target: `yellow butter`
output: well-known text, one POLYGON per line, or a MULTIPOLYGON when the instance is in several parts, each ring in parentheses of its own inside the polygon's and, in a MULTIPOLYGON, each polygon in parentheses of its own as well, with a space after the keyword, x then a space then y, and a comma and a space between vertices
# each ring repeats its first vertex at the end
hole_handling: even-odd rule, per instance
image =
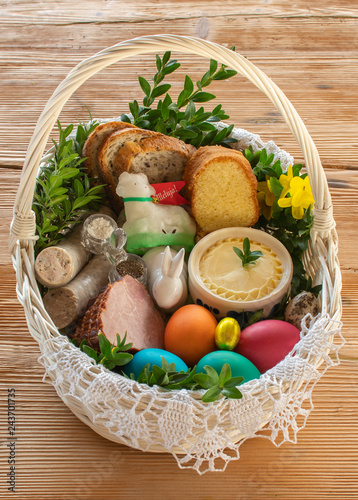
POLYGON ((228 238, 219 241, 206 250, 199 262, 199 271, 200 277, 204 285, 213 293, 228 300, 245 302, 260 299, 268 295, 276 289, 282 279, 283 271, 282 263, 275 253, 268 247, 258 242, 250 240, 250 251, 260 251, 264 254, 253 263, 243 267, 240 259, 233 250, 234 245, 242 250, 244 238, 228 238))

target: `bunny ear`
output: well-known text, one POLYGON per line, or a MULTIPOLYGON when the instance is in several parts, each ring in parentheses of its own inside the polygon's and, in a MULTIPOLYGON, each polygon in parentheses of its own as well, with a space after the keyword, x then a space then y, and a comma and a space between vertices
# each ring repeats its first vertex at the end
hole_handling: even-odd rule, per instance
POLYGON ((184 248, 182 248, 178 253, 172 260, 170 268, 170 276, 173 278, 179 278, 181 274, 183 269, 185 252, 184 248))
POLYGON ((163 254, 162 262, 161 267, 163 277, 164 276, 169 276, 169 273, 171 269, 172 258, 170 248, 171 247, 167 246, 163 254))

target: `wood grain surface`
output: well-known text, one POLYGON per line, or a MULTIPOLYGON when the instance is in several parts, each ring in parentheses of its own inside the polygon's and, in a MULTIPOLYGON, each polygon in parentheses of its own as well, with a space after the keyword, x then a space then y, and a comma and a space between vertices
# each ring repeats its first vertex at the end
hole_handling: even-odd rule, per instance
MULTIPOLYGON (((309 3, 299 0, 292 5, 282 0, 235 1, 204 0, 165 1, 57 0, 39 1, 13 0, 0 3, 0 208, 0 269, 1 277, 0 300, 0 434, 0 498, 68 500, 136 500, 141 498, 175 500, 190 498, 201 500, 225 499, 352 500, 358 498, 358 339, 358 270, 357 247, 358 203, 358 9, 354 0, 319 0, 309 3), (331 191, 340 245, 339 254, 343 279, 343 334, 347 342, 341 351, 341 364, 326 373, 315 389, 313 400, 315 407, 305 427, 298 435, 298 443, 275 448, 268 440, 256 439, 243 443, 240 460, 230 462, 225 472, 200 475, 190 470, 180 470, 171 455, 143 453, 105 440, 79 421, 57 396, 55 389, 42 381, 43 369, 38 363, 39 348, 28 332, 24 313, 16 297, 16 281, 7 247, 12 210, 25 153, 37 120, 50 95, 74 65, 103 48, 133 37, 159 33, 171 33, 201 37, 236 49, 267 73, 286 94, 304 121, 319 150, 331 191), (16 389, 16 493, 7 490, 10 471, 7 422, 8 414, 8 391, 16 389)), ((116 64, 89 80, 68 101, 59 119, 65 124, 88 119, 87 106, 94 117, 114 117, 127 110, 127 102, 139 95, 138 74, 149 77, 154 66, 152 56, 142 56, 116 64)), ((266 141, 271 139, 300 161, 302 156, 284 121, 264 95, 240 76, 226 82, 219 82, 212 88, 235 124, 258 134, 266 141)), ((172 79, 174 92, 179 91, 185 73, 200 77, 209 62, 198 57, 176 54, 182 64, 182 71, 172 79)))

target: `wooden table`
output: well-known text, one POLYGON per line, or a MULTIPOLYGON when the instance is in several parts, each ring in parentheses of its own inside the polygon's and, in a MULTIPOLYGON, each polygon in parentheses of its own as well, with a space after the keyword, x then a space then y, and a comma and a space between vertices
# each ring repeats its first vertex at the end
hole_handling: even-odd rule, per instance
MULTIPOLYGON (((357 106, 358 84, 358 10, 353 0, 317 0, 310 3, 298 0, 291 6, 280 0, 263 0, 240 2, 233 0, 132 1, 70 0, 39 2, 14 0, 1 3, 1 123, 0 127, 1 285, 0 305, 1 343, 1 466, 0 498, 40 499, 169 499, 272 499, 317 500, 358 498, 358 411, 358 346, 357 337, 358 282, 357 235, 358 213, 358 121, 357 106), (277 449, 267 440, 254 439, 243 444, 240 460, 231 462, 224 473, 209 473, 200 477, 192 470, 180 471, 171 455, 143 453, 105 440, 79 421, 60 400, 53 387, 42 382, 43 370, 37 361, 40 351, 27 329, 24 313, 16 298, 16 284, 7 245, 13 203, 27 146, 41 111, 55 88, 76 63, 102 49, 126 39, 156 32, 198 36, 236 49, 265 71, 286 94, 302 117, 319 150, 331 190, 340 244, 339 253, 343 278, 343 332, 347 344, 341 351, 341 366, 329 370, 314 391, 314 409, 296 445, 286 444, 277 449), (7 492, 6 476, 9 472, 7 438, 7 390, 16 388, 16 493, 7 492)), ((127 110, 126 103, 138 95, 137 74, 149 75, 153 56, 145 56, 115 65, 90 80, 74 94, 61 114, 61 122, 65 124, 87 119, 87 105, 94 117, 113 117, 127 110)), ((266 141, 272 139, 300 161, 302 156, 284 121, 264 95, 241 77, 215 85, 219 101, 230 113, 230 122, 259 134, 266 141)), ((207 66, 207 61, 180 54, 183 71, 201 76, 207 66)))

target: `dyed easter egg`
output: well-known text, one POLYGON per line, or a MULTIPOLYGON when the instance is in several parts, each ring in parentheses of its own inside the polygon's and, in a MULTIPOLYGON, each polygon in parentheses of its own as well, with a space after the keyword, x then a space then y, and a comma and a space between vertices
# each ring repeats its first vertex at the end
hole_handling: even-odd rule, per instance
POLYGON ((196 373, 205 373, 204 366, 208 365, 215 369, 219 373, 225 363, 228 363, 231 369, 232 377, 243 377, 244 379, 243 383, 260 377, 260 373, 253 363, 243 356, 235 352, 221 350, 209 353, 202 358, 197 365, 196 373))
POLYGON ((136 380, 141 372, 144 366, 149 363, 151 370, 154 364, 160 367, 162 363, 161 356, 169 363, 174 363, 177 371, 187 371, 188 367, 179 357, 165 350, 156 348, 148 348, 137 352, 129 363, 123 367, 123 372, 128 376, 133 372, 136 380))
POLYGON ((286 357, 300 339, 300 331, 294 326, 287 322, 279 320, 264 320, 253 324, 242 330, 239 343, 235 349, 236 352, 246 357, 263 373, 273 367, 286 357))
POLYGON ((237 320, 230 317, 226 317, 219 321, 215 331, 215 343, 219 349, 233 350, 239 342, 240 334, 240 326, 237 320))
MULTIPOLYGON (((317 299, 313 293, 307 291, 303 291, 292 299, 288 304, 285 310, 284 319, 288 322, 292 324, 301 331, 301 324, 302 320, 306 314, 310 314, 314 317, 318 315, 319 311, 319 303, 317 299)), ((306 326, 308 326, 309 321, 306 321, 306 326)))
POLYGON ((170 318, 165 329, 164 340, 165 349, 179 356, 188 366, 192 367, 206 354, 216 349, 215 340, 215 330, 217 325, 217 321, 212 313, 204 307, 194 304, 189 304, 178 309, 170 318))

